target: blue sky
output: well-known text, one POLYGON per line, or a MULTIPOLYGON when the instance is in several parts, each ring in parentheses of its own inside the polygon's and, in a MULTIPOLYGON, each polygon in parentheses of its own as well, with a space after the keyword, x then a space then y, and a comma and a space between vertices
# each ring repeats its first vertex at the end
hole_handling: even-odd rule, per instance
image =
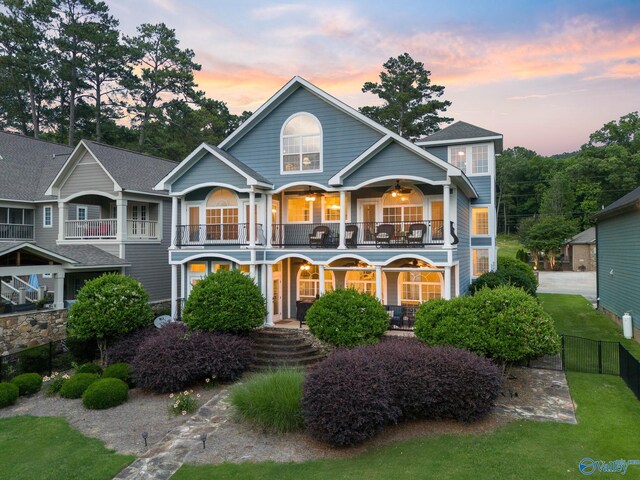
POLYGON ((203 70, 196 76, 200 86, 211 97, 225 101, 234 113, 257 108, 291 77, 298 74, 354 107, 377 103, 377 97, 360 92, 364 81, 375 81, 385 61, 406 51, 432 71, 432 82, 446 86, 444 98, 453 102, 448 115, 505 134, 505 146, 525 146, 545 155, 575 150, 606 122, 640 109, 640 1, 631 1, 438 1, 331 1, 297 2, 173 0, 106 0, 125 33, 132 34, 140 23, 164 22, 175 29, 183 47, 192 48, 203 70))

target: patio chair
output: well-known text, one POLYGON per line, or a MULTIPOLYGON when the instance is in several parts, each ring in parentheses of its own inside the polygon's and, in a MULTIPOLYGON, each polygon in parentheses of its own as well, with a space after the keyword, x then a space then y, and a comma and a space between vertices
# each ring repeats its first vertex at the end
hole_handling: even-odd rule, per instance
POLYGON ((422 223, 417 223, 409 225, 409 230, 408 234, 406 238, 407 242, 412 246, 422 246, 424 243, 424 238, 426 234, 427 230, 426 224, 422 223))
POLYGON ((389 326, 393 329, 397 329, 402 327, 402 319, 403 307, 395 305, 386 305, 385 308, 389 317, 389 326))
POLYGON ((320 248, 324 247, 328 239, 330 232, 330 228, 326 226, 322 225, 314 228, 311 234, 309 234, 309 246, 312 247, 320 248))
POLYGON ((345 228, 345 245, 350 248, 357 248, 358 230, 358 225, 347 225, 345 228))
POLYGON ((300 323, 300 329, 306 321, 306 315, 308 310, 314 302, 302 301, 296 301, 296 318, 300 323))
POLYGON ((395 231, 395 226, 391 224, 381 224, 376 227, 375 240, 377 249, 384 246, 391 247, 391 241, 394 235, 395 231))

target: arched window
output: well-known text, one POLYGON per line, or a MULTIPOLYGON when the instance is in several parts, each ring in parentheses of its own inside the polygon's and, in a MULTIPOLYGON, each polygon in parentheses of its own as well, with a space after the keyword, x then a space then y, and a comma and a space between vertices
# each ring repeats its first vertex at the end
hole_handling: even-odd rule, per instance
MULTIPOLYGON (((320 280, 319 267, 315 265, 304 265, 305 268, 300 268, 298 275, 298 300, 314 300, 320 293, 320 280)), ((333 271, 325 270, 324 277, 325 275, 325 293, 334 290, 335 282, 333 271)))
MULTIPOLYGON (((376 272, 372 270, 355 270, 346 272, 345 281, 345 288, 353 288, 359 291, 376 297, 376 272)), ((383 300, 385 296, 386 284, 386 278, 383 272, 382 277, 383 300)))
POLYGON ((405 194, 394 191, 388 192, 383 196, 383 222, 388 223, 396 223, 400 227, 404 223, 422 222, 424 217, 424 199, 422 194, 416 187, 410 187, 411 191, 405 194))
POLYGON ((314 171, 318 172, 322 171, 322 129, 320 123, 315 116, 307 113, 299 113, 288 119, 283 126, 281 134, 281 173, 313 172, 314 171))
POLYGON ((206 200, 206 226, 207 240, 229 240, 238 238, 238 201, 236 195, 229 190, 220 188, 213 191, 206 200))
POLYGON ((441 272, 427 271, 406 271, 400 273, 398 280, 398 290, 400 297, 400 303, 403 305, 418 305, 428 300, 441 298, 443 286, 443 276, 441 272))

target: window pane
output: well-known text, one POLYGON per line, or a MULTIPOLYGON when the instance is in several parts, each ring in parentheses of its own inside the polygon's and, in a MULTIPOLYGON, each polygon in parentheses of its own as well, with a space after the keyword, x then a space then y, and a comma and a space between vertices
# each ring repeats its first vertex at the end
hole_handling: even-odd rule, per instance
POLYGON ((319 124, 313 117, 306 115, 298 115, 289 121, 285 127, 283 132, 282 143, 282 150, 283 154, 282 163, 282 168, 284 172, 301 171, 311 171, 320 170, 320 152, 322 139, 320 133, 321 129, 319 124))
POLYGON ((300 153, 301 149, 301 141, 300 137, 295 137, 291 138, 283 138, 283 153, 286 155, 291 154, 295 154, 300 153))
POLYGON ((473 276, 479 276, 489 271, 489 253, 488 249, 473 249, 473 276))
POLYGON ((481 146, 476 146, 472 147, 472 173, 488 173, 488 148, 485 144, 481 146))
POLYGON ((189 266, 189 271, 192 272, 198 272, 202 273, 206 272, 206 264, 204 263, 190 263, 189 266))
POLYGON ((301 222, 308 222, 310 219, 310 209, 309 202, 306 201, 304 197, 300 197, 296 198, 291 198, 287 200, 288 211, 287 214, 288 222, 292 223, 301 222))
POLYGON ((333 221, 340 221, 340 197, 336 195, 328 195, 324 197, 324 221, 330 222, 333 221))
POLYGON ((299 135, 320 134, 320 127, 317 121, 312 117, 308 115, 297 115, 288 122, 284 129, 283 135, 299 135))
POLYGON ((14 224, 23 224, 23 209, 9 208, 9 222, 7 223, 14 224))
POLYGON ((293 155, 283 155, 283 171, 300 171, 300 156, 297 154, 293 155))
POLYGON ((488 207, 482 207, 480 208, 472 208, 472 235, 486 235, 489 233, 488 228, 488 207))
POLYGON ((460 169, 464 172, 466 172, 466 147, 456 147, 450 149, 450 163, 460 169))
POLYGON ((302 155, 302 170, 320 170, 320 157, 319 153, 306 153, 302 155))
POLYGON ((0 208, 0 223, 8 223, 8 208, 0 208))
POLYGON ((34 223, 34 211, 29 209, 25 209, 24 212, 24 224, 31 225, 35 224, 34 223))

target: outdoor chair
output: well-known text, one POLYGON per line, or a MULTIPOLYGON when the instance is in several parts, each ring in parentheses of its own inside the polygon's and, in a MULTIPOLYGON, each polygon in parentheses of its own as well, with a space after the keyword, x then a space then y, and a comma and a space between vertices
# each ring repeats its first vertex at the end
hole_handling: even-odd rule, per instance
POLYGON ((345 228, 345 245, 350 248, 357 248, 358 230, 358 225, 347 225, 345 228))
POLYGON ((319 248, 324 247, 328 239, 330 232, 330 227, 324 226, 316 226, 313 230, 311 234, 309 234, 309 246, 319 248))
POLYGON ((376 247, 379 248, 385 246, 391 246, 391 241, 394 235, 395 231, 394 225, 390 224, 381 224, 377 226, 375 236, 376 247))
POLYGON ((389 317, 389 322, 390 328, 397 329, 402 327, 402 320, 403 306, 386 305, 385 308, 389 317))
POLYGON ((409 225, 409 230, 408 234, 406 238, 407 242, 413 246, 420 246, 424 244, 424 238, 427 231, 427 226, 423 223, 418 223, 409 225))

